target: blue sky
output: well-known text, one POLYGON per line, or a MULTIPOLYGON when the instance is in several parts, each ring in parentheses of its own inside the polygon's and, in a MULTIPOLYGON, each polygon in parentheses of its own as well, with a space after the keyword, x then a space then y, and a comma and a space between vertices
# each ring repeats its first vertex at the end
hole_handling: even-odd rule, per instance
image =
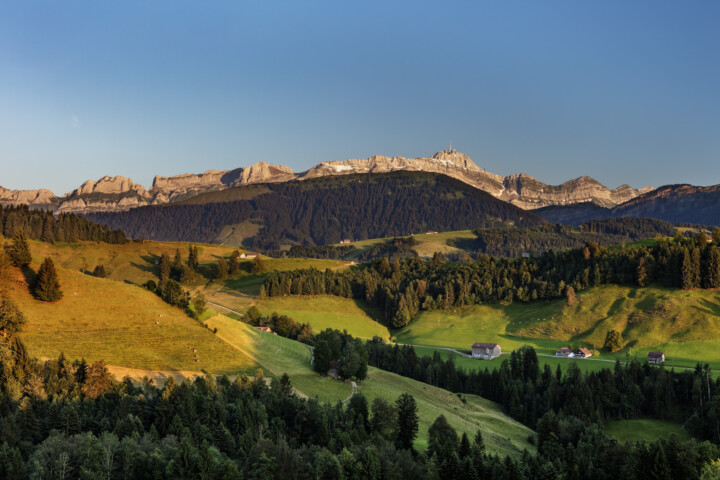
POLYGON ((447 147, 450 141, 482 167, 499 174, 526 172, 552 184, 587 174, 610 186, 679 183, 720 184, 720 1, 470 1, 286 2, 282 1, 4 2, 0 7, 0 185, 10 189, 49 188, 59 194, 104 175, 125 175, 149 187, 153 176, 236 168, 262 160, 302 170, 322 161, 364 158, 374 154, 425 156, 447 147))

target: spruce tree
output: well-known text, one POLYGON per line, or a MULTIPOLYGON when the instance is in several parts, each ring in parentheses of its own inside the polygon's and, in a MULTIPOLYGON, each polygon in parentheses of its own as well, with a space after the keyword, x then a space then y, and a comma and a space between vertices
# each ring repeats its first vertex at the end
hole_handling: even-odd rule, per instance
POLYGON ((40 300, 50 302, 54 302, 59 300, 62 298, 63 294, 61 290, 56 270, 52 259, 48 257, 42 263, 36 279, 34 291, 35 296, 40 300))
POLYGON ((691 253, 687 248, 683 248, 681 264, 681 270, 680 274, 681 278, 680 286, 683 290, 687 290, 691 289, 695 287, 694 278, 695 278, 693 262, 691 253))
POLYGON ((15 235, 11 244, 6 247, 7 252, 13 265, 20 268, 26 267, 31 263, 32 258, 26 236, 23 231, 18 231, 15 235))
POLYGON ((182 274, 183 270, 183 266, 181 254, 179 249, 176 249, 174 259, 171 268, 171 275, 174 280, 179 280, 182 274))
POLYGON ((255 274, 259 274, 264 272, 265 268, 264 263, 260 257, 259 253, 254 259, 252 263, 252 273, 255 274))
POLYGON ((418 408, 415 400, 413 396, 407 393, 402 393, 395 403, 397 414, 397 424, 396 447, 400 449, 412 449, 414 441, 417 435, 418 429, 418 408))
POLYGON ((707 275, 706 280, 707 284, 707 288, 720 288, 720 248, 714 246, 708 250, 710 250, 708 258, 707 269, 707 275))
POLYGON ((230 259, 229 266, 229 274, 232 275, 236 274, 239 270, 240 268, 240 264, 239 259, 240 255, 238 251, 236 249, 232 254, 230 259))
POLYGON ((227 278, 228 274, 228 268, 227 264, 224 259, 222 257, 218 259, 217 264, 217 268, 216 279, 219 280, 223 280, 227 278))
POLYGON ((196 246, 189 245, 188 262, 188 266, 194 271, 198 271, 199 265, 198 255, 198 251, 196 246))
POLYGON ((165 283, 170 278, 171 270, 170 259, 169 255, 163 253, 160 259, 159 280, 161 290, 165 283))

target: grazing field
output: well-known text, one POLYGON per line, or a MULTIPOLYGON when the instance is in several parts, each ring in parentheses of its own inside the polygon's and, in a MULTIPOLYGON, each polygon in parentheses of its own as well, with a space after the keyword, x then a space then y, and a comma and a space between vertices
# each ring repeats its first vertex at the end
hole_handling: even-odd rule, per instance
POLYGON ((291 317, 298 322, 305 323, 310 323, 314 331, 321 331, 327 328, 346 330, 354 336, 364 338, 370 338, 378 336, 386 340, 390 339, 390 332, 386 327, 374 319, 378 316, 377 312, 358 301, 332 296, 303 297, 293 296, 257 299, 247 295, 241 295, 221 291, 214 293, 205 293, 208 299, 224 306, 243 312, 247 310, 251 305, 255 305, 265 316, 274 312, 291 317))
MULTIPOLYGON (((411 236, 419 243, 413 249, 420 257, 427 258, 431 258, 435 252, 446 253, 461 253, 465 251, 460 248, 449 245, 447 241, 467 239, 474 239, 478 237, 470 230, 462 230, 460 231, 441 232, 434 234, 419 233, 411 236)), ((392 239, 391 236, 386 238, 381 238, 371 239, 354 242, 350 244, 358 249, 346 257, 349 259, 355 258, 365 251, 371 249, 381 243, 392 239)))
MULTIPOLYGON (((483 433, 488 450, 495 453, 517 455, 524 449, 533 450, 526 438, 534 432, 502 413, 499 406, 487 400, 467 394, 464 403, 458 396, 444 390, 370 367, 367 379, 359 384, 360 390, 370 402, 377 397, 382 397, 392 402, 401 394, 407 392, 415 397, 419 408, 420 428, 416 446, 424 449, 427 445, 427 430, 432 422, 441 414, 445 415, 449 423, 461 433, 466 432, 471 437, 479 428, 483 433)), ((287 372, 299 393, 325 401, 339 401, 347 399, 352 392, 349 384, 323 377, 313 371, 310 364, 311 352, 308 346, 275 335, 258 331, 225 316, 216 316, 207 321, 209 327, 218 329, 218 336, 256 360, 268 373, 277 376, 287 372)))
POLYGON ((660 439, 666 439, 671 435, 675 435, 681 440, 688 440, 692 437, 681 425, 667 421, 647 419, 637 419, 633 420, 622 420, 606 422, 603 428, 605 432, 624 443, 633 442, 654 442, 660 439))
MULTIPOLYGON (((189 243, 144 241, 135 241, 120 245, 109 244, 100 242, 73 242, 69 243, 57 242, 53 244, 39 241, 30 241, 31 252, 37 261, 45 257, 52 257, 56 265, 74 271, 92 271, 98 265, 105 265, 108 273, 108 278, 140 284, 152 279, 157 280, 159 268, 154 262, 159 261, 162 254, 168 254, 172 259, 178 249, 184 261, 187 261, 189 243)), ((349 262, 329 260, 301 259, 272 259, 263 257, 263 262, 267 271, 283 271, 304 268, 341 268, 350 264, 349 262)), ((235 249, 228 246, 192 243, 197 246, 201 273, 208 278, 214 278, 216 261, 223 256, 227 262, 235 249)), ((241 270, 237 277, 251 276, 251 260, 241 260, 241 270)))
POLYGON ((70 359, 83 359, 90 361, 104 360, 107 364, 139 369, 207 371, 213 373, 226 373, 253 372, 256 366, 251 358, 227 345, 210 331, 178 309, 167 304, 154 294, 140 287, 108 279, 100 279, 74 271, 57 268, 64 296, 59 302, 51 303, 38 301, 30 295, 25 279, 19 271, 12 270, 14 277, 5 282, 6 294, 16 302, 27 319, 21 335, 31 356, 48 358, 56 357, 62 352, 70 359), (188 348, 196 348, 199 361, 195 362, 195 353, 188 348))
POLYGON ((594 358, 614 360, 619 356, 622 360, 629 354, 643 360, 651 350, 664 350, 668 358, 666 366, 693 367, 698 361, 710 363, 713 368, 720 369, 720 295, 717 291, 699 290, 690 292, 654 286, 643 288, 609 285, 589 289, 578 294, 576 304, 570 308, 562 299, 547 302, 478 305, 451 311, 423 312, 406 327, 393 333, 397 342, 468 349, 473 342, 498 342, 506 353, 523 345, 533 346, 539 354, 551 355, 559 347, 570 345, 576 348, 582 346, 597 350, 601 349, 608 330, 615 329, 622 334, 625 349, 617 354, 597 352, 594 358))

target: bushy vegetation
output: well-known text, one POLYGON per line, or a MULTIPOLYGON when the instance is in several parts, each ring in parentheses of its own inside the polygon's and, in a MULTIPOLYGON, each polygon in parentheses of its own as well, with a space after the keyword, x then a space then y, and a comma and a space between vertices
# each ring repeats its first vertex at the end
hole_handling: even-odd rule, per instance
POLYGON ((20 232, 24 233, 28 238, 49 242, 56 241, 76 241, 80 240, 101 241, 113 244, 120 244, 128 242, 125 235, 121 230, 112 230, 105 225, 94 223, 81 216, 64 213, 55 217, 51 211, 33 210, 26 206, 0 206, 0 231, 4 237, 11 238, 20 232))
POLYGON ((304 181, 240 187, 193 198, 192 202, 138 208, 123 212, 87 214, 88 218, 123 229, 129 237, 162 240, 212 242, 226 225, 236 225, 250 220, 263 226, 253 240, 253 249, 278 250, 282 243, 295 243, 308 246, 334 244, 345 238, 362 239, 406 235, 431 229, 443 231, 507 225, 527 226, 544 223, 539 217, 497 199, 460 181, 442 175, 419 172, 396 172, 377 175, 354 175, 309 179, 304 181), (238 191, 257 192, 250 198, 235 200, 238 191))

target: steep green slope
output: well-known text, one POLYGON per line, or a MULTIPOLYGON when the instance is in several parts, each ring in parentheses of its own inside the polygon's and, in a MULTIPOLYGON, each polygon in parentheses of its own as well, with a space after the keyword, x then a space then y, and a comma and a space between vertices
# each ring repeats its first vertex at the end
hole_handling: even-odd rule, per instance
MULTIPOLYGON (((465 432, 471 437, 478 429, 482 431, 488 449, 493 453, 517 455, 524 449, 534 450, 527 440, 532 431, 503 414, 498 406, 492 402, 472 395, 465 396, 465 401, 447 391, 374 368, 370 368, 368 378, 359 384, 359 391, 371 401, 378 396, 393 402, 401 394, 407 392, 414 396, 419 408, 420 429, 416 446, 423 449, 427 444, 427 430, 438 415, 445 415, 451 425, 460 433, 465 432)), ((254 359, 267 371, 274 375, 288 374, 296 388, 304 394, 328 401, 339 401, 347 399, 353 393, 349 384, 323 377, 313 371, 310 364, 311 352, 308 346, 275 335, 257 331, 242 323, 223 316, 215 316, 206 323, 212 328, 217 328, 217 335, 254 359)))

